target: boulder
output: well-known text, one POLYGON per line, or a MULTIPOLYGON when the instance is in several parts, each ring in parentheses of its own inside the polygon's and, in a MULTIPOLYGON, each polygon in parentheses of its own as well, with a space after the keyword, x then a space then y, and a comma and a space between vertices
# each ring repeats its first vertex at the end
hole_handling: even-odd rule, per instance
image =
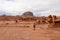
POLYGON ((28 11, 29 12, 25 12, 24 11, 23 16, 33 16, 33 13, 28 11))

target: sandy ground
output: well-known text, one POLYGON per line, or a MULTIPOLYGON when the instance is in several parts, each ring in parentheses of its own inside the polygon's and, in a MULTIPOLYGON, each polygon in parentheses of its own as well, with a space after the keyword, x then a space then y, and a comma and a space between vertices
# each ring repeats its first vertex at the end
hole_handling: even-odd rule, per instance
POLYGON ((8 26, 0 27, 0 40, 60 40, 60 29, 59 31, 57 28, 53 29, 48 29, 50 28, 46 29, 47 25, 48 24, 43 24, 45 25, 41 24, 41 25, 37 25, 35 31, 33 30, 33 26, 32 28, 28 27, 17 27, 19 26, 13 27, 12 26, 10 27, 8 26), (41 28, 44 27, 46 28, 41 28), (54 30, 56 29, 57 29, 58 30, 54 30))

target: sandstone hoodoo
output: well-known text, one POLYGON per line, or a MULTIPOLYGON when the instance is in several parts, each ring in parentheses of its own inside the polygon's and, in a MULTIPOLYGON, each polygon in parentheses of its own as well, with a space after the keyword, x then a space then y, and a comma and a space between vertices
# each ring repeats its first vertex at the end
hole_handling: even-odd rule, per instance
POLYGON ((24 11, 23 16, 33 16, 33 13, 28 11, 26 12, 25 13, 24 11))

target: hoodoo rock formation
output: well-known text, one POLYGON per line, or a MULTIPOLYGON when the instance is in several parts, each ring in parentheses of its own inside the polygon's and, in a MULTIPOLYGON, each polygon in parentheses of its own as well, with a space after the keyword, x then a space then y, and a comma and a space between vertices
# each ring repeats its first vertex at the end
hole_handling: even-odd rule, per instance
POLYGON ((28 12, 23 13, 23 16, 33 16, 33 13, 28 11, 28 12))

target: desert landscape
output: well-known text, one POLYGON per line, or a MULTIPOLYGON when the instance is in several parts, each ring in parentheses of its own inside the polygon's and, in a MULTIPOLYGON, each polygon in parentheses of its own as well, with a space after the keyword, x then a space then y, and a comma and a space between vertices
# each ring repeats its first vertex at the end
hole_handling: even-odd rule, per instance
POLYGON ((60 17, 59 16, 51 15, 47 16, 49 17, 42 16, 38 17, 34 16, 31 12, 27 12, 25 13, 21 16, 8 16, 4 15, 0 16, 0 40, 60 40, 60 17))

